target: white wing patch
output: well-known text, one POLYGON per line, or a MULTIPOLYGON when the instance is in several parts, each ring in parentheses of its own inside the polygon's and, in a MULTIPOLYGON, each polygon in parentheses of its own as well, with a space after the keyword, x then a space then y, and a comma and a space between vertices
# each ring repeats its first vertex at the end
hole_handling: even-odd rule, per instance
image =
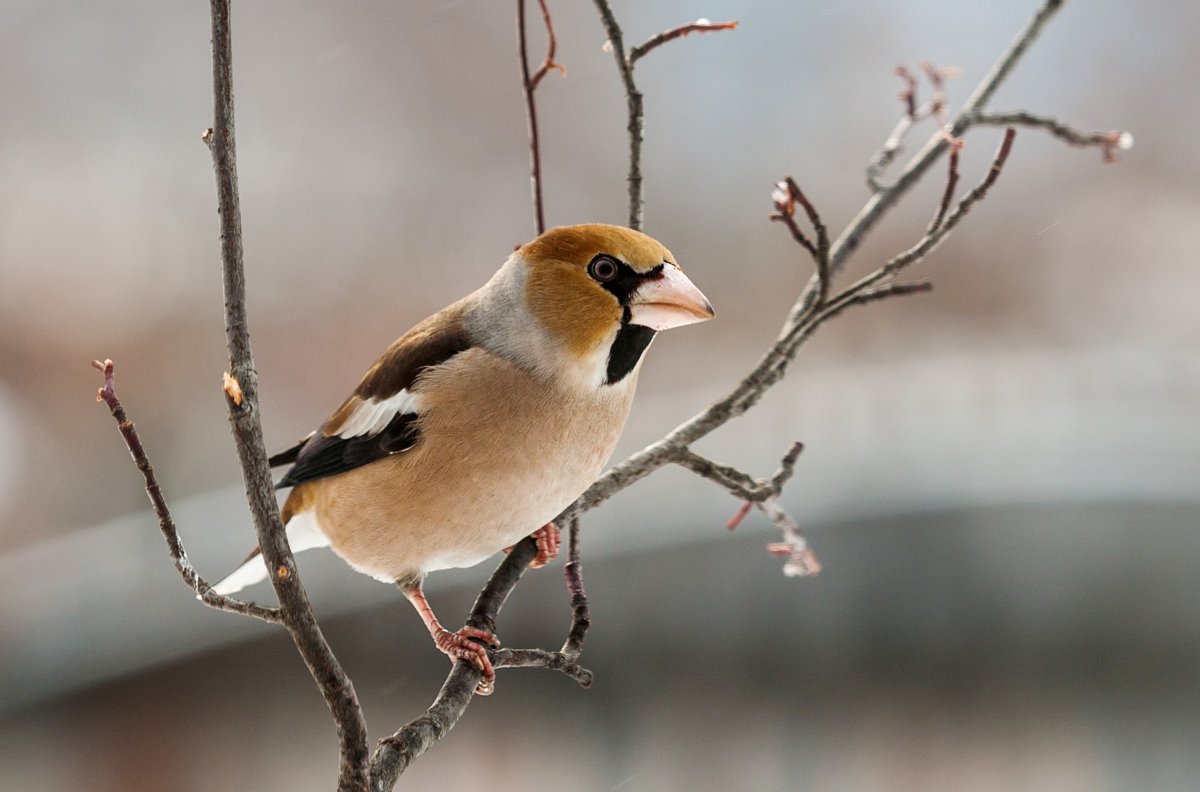
POLYGON ((421 407, 419 397, 411 393, 405 388, 386 400, 371 399, 360 404, 345 422, 337 433, 342 439, 360 436, 371 436, 380 432, 398 415, 418 413, 421 407))
MULTIPOLYGON (((297 553, 310 549, 327 546, 329 542, 316 519, 315 512, 310 510, 294 515, 287 524, 286 529, 289 544, 293 552, 297 553)), ((239 567, 212 587, 215 593, 222 595, 233 594, 250 585, 266 579, 268 571, 260 554, 256 553, 239 567)))

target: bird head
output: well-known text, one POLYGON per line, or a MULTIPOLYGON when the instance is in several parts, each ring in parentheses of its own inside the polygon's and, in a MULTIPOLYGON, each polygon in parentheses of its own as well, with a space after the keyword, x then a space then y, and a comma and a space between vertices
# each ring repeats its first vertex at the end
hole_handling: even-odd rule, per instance
POLYGON ((553 228, 517 250, 512 260, 524 268, 524 299, 532 318, 577 366, 590 370, 588 379, 611 385, 624 380, 636 367, 656 332, 713 318, 713 306, 683 273, 669 250, 649 236, 624 227, 600 224, 590 224, 553 228))

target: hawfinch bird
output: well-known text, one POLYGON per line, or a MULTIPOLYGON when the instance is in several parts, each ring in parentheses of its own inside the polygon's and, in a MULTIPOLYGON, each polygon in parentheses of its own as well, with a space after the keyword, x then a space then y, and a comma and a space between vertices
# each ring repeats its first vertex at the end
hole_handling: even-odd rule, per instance
MULTIPOLYGON (((354 569, 398 586, 417 609, 442 653, 474 663, 485 675, 479 691, 489 693, 495 676, 484 646, 473 639, 497 645, 494 635, 467 627, 452 633, 438 622, 421 590, 428 571, 474 565, 531 534, 539 541, 538 566, 556 556, 558 532, 551 522, 599 476, 614 448, 629 411, 643 354, 659 331, 710 319, 714 310, 663 245, 642 233, 618 226, 593 224, 554 228, 518 249, 482 288, 417 324, 388 348, 323 425, 297 445, 269 459, 272 466, 291 465, 277 487, 293 487, 281 511, 293 552, 328 545, 354 569)), ((240 567, 213 587, 220 594, 230 594, 267 577, 257 549, 240 567)))

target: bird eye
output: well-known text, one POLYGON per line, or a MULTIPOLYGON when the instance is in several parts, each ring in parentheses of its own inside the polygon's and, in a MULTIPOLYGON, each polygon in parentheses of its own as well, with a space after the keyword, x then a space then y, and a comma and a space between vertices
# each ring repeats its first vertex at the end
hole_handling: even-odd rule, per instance
POLYGON ((593 259, 588 268, 589 275, 594 279, 601 282, 609 282, 615 279, 619 273, 619 269, 617 261, 611 257, 606 255, 601 255, 593 259))

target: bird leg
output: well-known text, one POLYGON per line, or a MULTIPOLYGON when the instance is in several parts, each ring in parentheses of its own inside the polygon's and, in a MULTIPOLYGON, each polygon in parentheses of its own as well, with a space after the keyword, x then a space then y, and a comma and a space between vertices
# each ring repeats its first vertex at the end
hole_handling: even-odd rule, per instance
MULTIPOLYGON (((550 522, 530 535, 535 540, 537 547, 537 554, 530 564, 530 568, 540 568, 557 558, 560 542, 560 531, 556 524, 550 522)), ((502 550, 506 554, 513 550, 513 545, 502 550)))
POLYGON ((494 691, 495 671, 484 644, 499 648, 500 642, 493 633, 482 629, 465 626, 454 632, 445 629, 436 618, 421 588, 421 580, 411 582, 398 582, 400 589, 417 610, 439 650, 451 658, 451 662, 461 659, 470 663, 483 673, 483 677, 475 691, 478 695, 489 695, 494 691))

